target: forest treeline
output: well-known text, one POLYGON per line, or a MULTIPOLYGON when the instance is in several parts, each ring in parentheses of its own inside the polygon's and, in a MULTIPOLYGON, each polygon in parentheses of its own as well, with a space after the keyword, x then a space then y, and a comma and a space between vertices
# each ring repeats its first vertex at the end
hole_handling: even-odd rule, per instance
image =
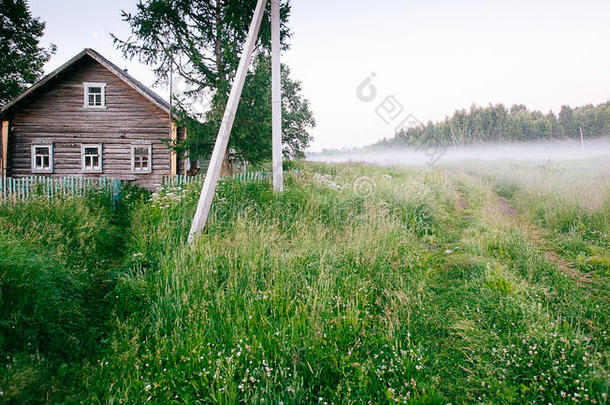
POLYGON ((585 138, 590 138, 610 135, 610 101, 596 106, 590 105, 574 108, 563 106, 558 115, 552 112, 545 114, 539 111, 530 111, 525 105, 513 105, 510 109, 501 104, 482 107, 473 105, 469 111, 464 109, 456 111, 452 117, 448 117, 442 122, 434 123, 430 121, 426 124, 400 131, 394 137, 385 139, 372 146, 385 146, 406 145, 410 146, 425 145, 460 146, 477 143, 488 142, 511 142, 568 138, 579 139, 581 127, 585 138))

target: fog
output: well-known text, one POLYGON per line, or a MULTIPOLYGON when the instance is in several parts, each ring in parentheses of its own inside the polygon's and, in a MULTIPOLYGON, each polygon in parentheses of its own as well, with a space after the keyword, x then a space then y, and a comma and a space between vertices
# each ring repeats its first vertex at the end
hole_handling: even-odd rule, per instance
POLYGON ((328 163, 357 162, 371 163, 386 166, 401 166, 440 165, 473 161, 495 161, 504 160, 527 161, 546 161, 596 159, 607 156, 610 164, 610 137, 591 140, 586 140, 583 147, 580 140, 552 141, 486 145, 482 145, 454 148, 422 148, 418 150, 401 147, 347 151, 342 151, 312 154, 308 156, 308 160, 328 163))

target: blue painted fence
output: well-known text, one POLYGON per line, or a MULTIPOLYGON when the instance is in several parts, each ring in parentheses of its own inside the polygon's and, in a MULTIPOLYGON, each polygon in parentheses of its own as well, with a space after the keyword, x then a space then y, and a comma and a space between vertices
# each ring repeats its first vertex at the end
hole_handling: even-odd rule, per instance
POLYGON ((27 200, 33 197, 42 197, 51 199, 56 197, 69 196, 81 196, 87 193, 95 191, 104 193, 107 192, 110 197, 114 198, 116 193, 120 193, 121 183, 119 180, 107 178, 86 178, 72 177, 52 178, 41 176, 29 176, 31 177, 16 178, 4 177, 0 178, 0 203, 12 202, 23 200, 27 200))
MULTIPOLYGON (((163 185, 176 186, 181 186, 193 183, 202 183, 205 179, 205 173, 203 173, 193 176, 180 175, 174 176, 166 176, 163 181, 163 185)), ((223 176, 221 179, 231 178, 241 183, 245 183, 268 180, 272 178, 272 174, 263 172, 247 172, 243 173, 237 173, 230 176, 223 176)))
MULTIPOLYGON (((115 205, 120 199, 122 181, 110 178, 93 178, 71 177, 53 178, 41 176, 29 176, 31 177, 16 178, 4 177, 0 178, 0 203, 27 200, 34 196, 52 199, 56 197, 71 196, 81 196, 87 193, 94 192, 106 193, 115 205)), ((192 176, 179 175, 175 176, 166 176, 163 180, 163 185, 176 186, 182 186, 194 183, 204 183, 205 173, 192 176)), ((247 173, 239 173, 222 178, 231 178, 242 183, 271 180, 271 174, 260 172, 249 172, 247 173)))

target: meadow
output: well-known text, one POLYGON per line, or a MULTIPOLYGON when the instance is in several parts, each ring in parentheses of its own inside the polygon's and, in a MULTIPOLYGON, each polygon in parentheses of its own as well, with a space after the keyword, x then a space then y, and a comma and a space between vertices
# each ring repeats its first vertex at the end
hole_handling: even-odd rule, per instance
POLYGON ((191 246, 185 243, 198 195, 198 186, 168 187, 152 195, 129 189, 118 212, 99 196, 0 206, 0 400, 9 403, 261 403, 357 404, 362 403, 456 404, 467 403, 607 403, 609 380, 610 181, 608 164, 601 159, 555 163, 473 162, 433 168, 385 168, 362 164, 299 163, 286 177, 286 192, 274 195, 268 182, 221 181, 206 232, 191 246))

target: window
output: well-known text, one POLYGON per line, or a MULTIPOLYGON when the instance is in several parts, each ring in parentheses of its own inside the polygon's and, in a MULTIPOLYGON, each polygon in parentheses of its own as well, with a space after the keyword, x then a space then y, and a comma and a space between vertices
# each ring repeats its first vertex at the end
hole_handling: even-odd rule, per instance
POLYGON ((37 173, 53 173, 53 147, 50 143, 45 145, 32 145, 31 150, 31 166, 32 172, 37 173))
POLYGON ((150 173, 152 164, 152 144, 135 144, 131 146, 131 167, 133 173, 150 173))
POLYGON ((106 108, 105 92, 106 88, 106 83, 84 83, 84 108, 106 108))
POLYGON ((102 144, 94 144, 92 145, 81 145, 82 164, 82 168, 83 172, 102 173, 102 144))

